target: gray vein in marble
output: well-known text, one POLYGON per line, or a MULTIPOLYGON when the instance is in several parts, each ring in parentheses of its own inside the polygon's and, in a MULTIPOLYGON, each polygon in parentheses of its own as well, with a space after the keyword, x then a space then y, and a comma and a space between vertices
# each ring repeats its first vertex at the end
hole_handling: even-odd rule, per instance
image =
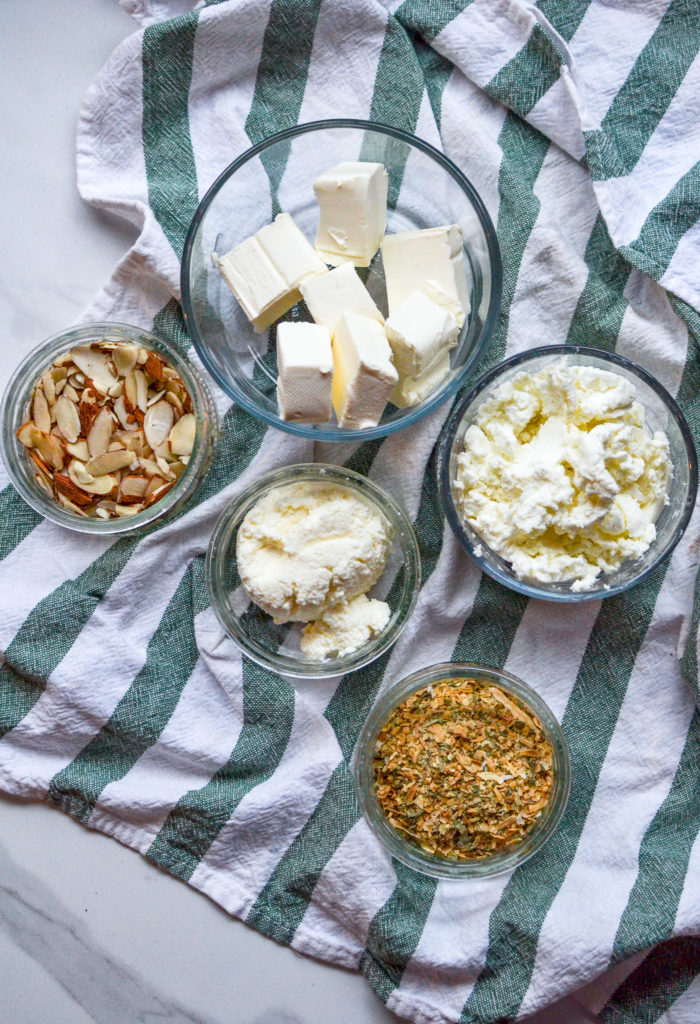
MULTIPOLYGON (((14 943, 43 967, 97 1024, 150 1024, 157 1021, 166 1021, 170 1024, 223 1024, 219 1019, 195 1015, 182 1005, 157 992, 139 975, 108 955, 92 938, 84 923, 67 909, 50 889, 34 876, 15 863, 0 844, 0 927, 14 943)), ((296 1019, 290 1019, 288 1024, 296 1024, 296 1019)))

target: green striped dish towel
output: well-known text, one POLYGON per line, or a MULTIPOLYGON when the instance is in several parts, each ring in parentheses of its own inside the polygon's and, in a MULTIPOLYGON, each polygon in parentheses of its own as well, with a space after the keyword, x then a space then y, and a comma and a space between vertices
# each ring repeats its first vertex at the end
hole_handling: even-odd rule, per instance
MULTIPOLYGON (((84 539, 40 520, 7 485, 1 493, 0 785, 5 792, 44 800, 127 844, 267 935, 312 956, 361 970, 389 1009, 414 1021, 489 1024, 529 1014, 570 992, 604 1024, 660 1020, 689 1023, 700 1018, 700 948, 697 670, 699 514, 674 553, 642 586, 605 602, 562 607, 529 601, 494 584, 459 549, 442 516, 435 484, 435 444, 448 408, 380 443, 319 446, 267 429, 217 394, 224 432, 212 473, 183 518, 144 539, 84 539), (573 753, 573 792, 563 823, 541 854, 509 875, 468 883, 435 882, 385 859, 357 811, 348 765, 361 723, 381 689, 416 668, 451 658, 505 666, 534 685, 563 722, 573 753), (230 498, 267 469, 313 457, 349 464, 386 486, 410 511, 420 540, 424 580, 414 617, 393 651, 351 677, 294 685, 245 661, 212 616, 204 584, 204 554, 214 522, 230 498)), ((443 149, 472 179, 496 223, 504 258, 504 306, 486 363, 546 342, 588 343, 617 351, 649 368, 678 399, 700 440, 700 227, 699 11, 696 0, 541 0, 536 6, 523 0, 239 0, 195 5, 184 0, 121 0, 143 26, 119 47, 86 97, 78 130, 78 180, 83 198, 136 222, 141 235, 85 317, 139 322, 189 351, 178 302, 179 256, 196 203, 220 170, 249 145, 297 122, 335 116, 370 118, 412 131, 443 149)))

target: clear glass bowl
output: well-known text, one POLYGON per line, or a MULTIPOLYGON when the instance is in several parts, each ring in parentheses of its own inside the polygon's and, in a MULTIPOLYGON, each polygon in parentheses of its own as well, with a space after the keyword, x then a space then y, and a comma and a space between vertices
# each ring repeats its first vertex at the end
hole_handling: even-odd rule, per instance
POLYGON ((2 423, 2 455, 11 481, 24 500, 41 515, 57 524, 79 532, 109 535, 132 533, 171 520, 179 513, 205 477, 218 436, 218 421, 214 404, 201 375, 173 346, 147 331, 135 326, 111 322, 96 322, 68 329, 55 334, 30 352, 15 371, 7 386, 0 407, 0 419, 2 423), (62 353, 78 345, 86 345, 106 338, 141 346, 158 352, 177 370, 191 397, 197 422, 197 430, 194 446, 185 472, 165 495, 151 506, 132 516, 105 520, 80 516, 66 509, 48 495, 36 482, 32 462, 16 436, 17 429, 30 417, 29 406, 33 387, 45 369, 62 353))
POLYGON ((419 670, 389 688, 377 701, 361 730, 355 750, 353 765, 355 786, 360 808, 373 832, 389 854, 416 871, 438 878, 458 880, 496 875, 517 867, 540 850, 556 828, 565 810, 570 790, 570 762, 569 749, 563 730, 549 708, 533 689, 510 673, 486 666, 466 663, 442 663, 419 670), (470 860, 459 860, 430 854, 403 836, 389 823, 376 796, 374 780, 373 759, 378 734, 394 708, 413 693, 441 680, 465 678, 496 685, 507 693, 520 699, 539 720, 553 751, 553 780, 549 801, 532 829, 522 841, 487 857, 470 860))
POLYGON ((439 454, 440 492, 447 519, 458 541, 492 578, 521 594, 547 601, 599 601, 641 583, 673 549, 683 536, 692 515, 698 488, 698 471, 695 447, 688 423, 676 402, 651 374, 619 355, 599 349, 575 345, 553 345, 530 349, 503 362, 481 378, 452 411, 443 431, 439 454), (571 582, 541 583, 518 578, 510 563, 488 547, 462 513, 454 492, 457 458, 464 448, 464 438, 482 403, 498 385, 522 372, 535 373, 555 360, 564 359, 568 365, 596 367, 624 377, 634 385, 646 414, 646 425, 651 431, 662 430, 667 435, 673 471, 668 490, 668 501, 656 522, 656 539, 642 556, 625 560, 615 572, 603 573, 592 590, 578 591, 571 590, 571 582))
POLYGON ((206 563, 206 577, 212 606, 223 628, 252 660, 277 673, 294 677, 326 677, 350 672, 370 663, 391 647, 405 627, 417 600, 421 577, 419 549, 413 528, 405 513, 388 494, 367 478, 345 468, 318 463, 288 466, 265 475, 240 494, 224 511, 217 522, 209 546, 206 563), (276 488, 303 481, 339 484, 376 507, 394 528, 394 543, 382 575, 367 596, 388 602, 392 614, 385 628, 354 653, 322 661, 312 661, 301 652, 299 642, 303 623, 275 624, 272 618, 250 600, 240 581, 236 558, 236 543, 239 527, 250 508, 267 493, 276 488))
POLYGON ((490 576, 511 589, 530 597, 560 602, 591 601, 615 595, 644 580, 673 549, 685 531, 695 504, 698 481, 696 453, 689 427, 677 403, 655 378, 642 368, 615 354, 587 347, 566 345, 535 348, 510 358, 484 375, 454 408, 444 429, 440 447, 439 465, 441 497, 450 526, 464 548, 490 576), (592 590, 572 591, 571 582, 543 583, 517 577, 510 564, 488 546, 461 513, 454 487, 458 457, 463 448, 463 439, 481 405, 497 386, 521 372, 534 373, 555 360, 563 360, 570 365, 585 365, 616 373, 632 382, 646 414, 646 425, 651 431, 664 430, 669 441, 673 473, 669 486, 669 503, 664 506, 656 523, 656 539, 639 558, 625 560, 615 572, 601 575, 592 590))
MULTIPOLYGON (((476 190, 456 166, 428 143, 395 129, 359 120, 331 120, 305 124, 276 135, 244 153, 219 176, 199 205, 186 238, 182 262, 181 289, 186 325, 204 365, 222 389, 243 408, 265 422, 289 432, 319 440, 357 440, 383 436, 418 420, 453 395, 483 353, 496 325, 501 295, 501 259, 493 225, 476 190), (257 335, 212 261, 212 252, 223 254, 271 221, 280 210, 290 213, 310 241, 315 238, 319 214, 313 190, 314 178, 337 163, 361 159, 382 162, 389 173, 388 233, 459 223, 463 232, 472 308, 452 353, 450 374, 420 405, 400 410, 390 404, 376 427, 358 430, 342 429, 334 423, 306 424, 287 422, 279 417, 275 389, 277 373, 274 328, 257 335)), ((367 272, 360 272, 382 312, 387 315, 386 294, 380 250, 367 272)), ((310 320, 303 303, 299 302, 283 319, 310 320)))

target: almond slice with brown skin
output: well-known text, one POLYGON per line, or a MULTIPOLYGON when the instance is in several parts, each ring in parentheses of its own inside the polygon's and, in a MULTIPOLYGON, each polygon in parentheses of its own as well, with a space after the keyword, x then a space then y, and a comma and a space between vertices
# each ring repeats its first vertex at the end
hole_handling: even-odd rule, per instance
POLYGON ((100 477, 117 471, 131 465, 135 458, 134 453, 121 449, 116 451, 109 451, 92 458, 85 466, 86 471, 94 477, 100 477))
POLYGON ((122 478, 119 490, 119 501, 123 503, 128 503, 125 499, 134 499, 138 500, 143 499, 150 481, 145 477, 131 474, 122 478))
POLYGON ((107 407, 103 407, 96 416, 87 435, 87 442, 90 455, 94 458, 106 452, 112 437, 114 426, 114 422, 110 413, 107 407))
POLYGON ((33 438, 34 432, 37 428, 33 420, 29 420, 19 428, 16 435, 18 439, 26 448, 34 448, 34 442, 33 438))
POLYGON ((191 454, 194 443, 196 427, 196 421, 193 414, 185 414, 175 423, 170 432, 169 437, 169 441, 172 452, 178 455, 187 455, 191 454))
POLYGON ((93 349, 84 347, 77 347, 71 350, 71 355, 74 363, 85 377, 90 379, 98 390, 106 394, 117 381, 109 366, 109 359, 105 354, 93 349))
POLYGON ((56 489, 71 501, 80 506, 86 506, 91 504, 93 499, 81 487, 77 486, 69 476, 60 473, 56 473, 53 478, 56 489))
POLYGON ((63 437, 70 443, 74 443, 80 435, 81 429, 81 425, 79 413, 76 404, 70 401, 65 395, 61 395, 56 401, 55 406, 56 423, 63 437))
POLYGON ((62 470, 64 465, 64 459, 62 446, 58 439, 55 435, 35 429, 32 436, 33 446, 40 454, 48 465, 57 470, 62 470))
POLYGON ((163 380, 163 363, 155 353, 151 351, 148 354, 144 366, 145 373, 155 381, 159 381, 163 380))
POLYGON ((149 445, 154 450, 167 439, 172 428, 174 416, 172 406, 165 401, 160 401, 148 408, 144 420, 144 432, 149 445))
POLYGON ((37 386, 34 391, 32 405, 32 413, 33 419, 38 429, 48 434, 51 428, 51 417, 47 401, 43 391, 41 387, 37 386))

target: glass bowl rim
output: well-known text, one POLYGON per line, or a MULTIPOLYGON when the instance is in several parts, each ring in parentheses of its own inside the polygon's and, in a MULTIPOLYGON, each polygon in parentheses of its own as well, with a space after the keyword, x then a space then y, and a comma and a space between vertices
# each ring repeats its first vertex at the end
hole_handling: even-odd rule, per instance
POLYGON ((361 728, 353 755, 352 772, 359 805, 366 822, 386 852, 414 870, 432 877, 457 881, 495 876, 515 868, 535 855, 549 839, 561 820, 567 805, 571 787, 571 760, 569 746, 561 724, 542 697, 523 680, 504 669, 472 662, 443 662, 424 667, 390 685, 377 700, 361 728), (491 856, 472 860, 453 860, 432 855, 406 840, 389 824, 373 793, 373 747, 380 728, 395 707, 413 693, 443 679, 456 677, 491 680, 530 707, 540 722, 553 750, 553 783, 546 813, 528 834, 532 838, 491 856))
POLYGON ((476 188, 456 164, 428 142, 400 129, 378 122, 349 118, 338 118, 305 122, 274 134, 246 150, 219 174, 199 203, 188 228, 183 249, 180 280, 183 314, 188 332, 202 363, 220 388, 247 412, 276 429, 315 440, 349 442, 384 437, 413 424, 444 403, 456 393, 469 373, 480 361, 493 335, 500 310, 502 291, 502 261, 495 227, 476 188), (475 344, 464 364, 445 388, 437 391, 404 416, 391 423, 362 429, 332 430, 307 424, 284 420, 253 402, 237 384, 225 381, 210 359, 196 322, 189 281, 192 255, 196 235, 210 205, 221 188, 241 166, 273 145, 313 131, 352 128, 372 131, 390 136, 432 157, 456 182, 467 196, 477 216, 485 236, 492 279, 488 309, 475 344))
POLYGON ((453 408, 444 426, 439 446, 438 471, 442 505, 451 528, 461 545, 486 573, 507 588, 531 598, 562 603, 599 600, 618 595, 645 580, 674 549, 685 532, 694 508, 698 489, 698 473, 696 449, 687 420, 675 399, 655 377, 641 366, 616 353, 588 346, 560 344, 551 346, 541 346, 518 353, 499 363, 481 376, 453 408), (597 586, 590 591, 572 592, 550 591, 543 586, 521 580, 491 564, 486 556, 477 554, 478 538, 474 543, 465 529, 455 503, 450 475, 450 463, 458 431, 470 406, 507 370, 544 356, 558 357, 564 355, 590 356, 621 367, 638 378, 658 395, 679 429, 687 459, 688 473, 688 490, 684 506, 669 541, 645 569, 628 581, 614 586, 597 586))
POLYGON ((208 387, 195 366, 170 342, 148 329, 124 322, 96 320, 73 325, 55 332, 28 351, 12 372, 0 401, 1 448, 3 460, 10 482, 23 500, 43 518, 58 525, 84 534, 115 536, 144 531, 168 521, 173 507, 198 487, 200 474, 207 466, 218 436, 218 418, 208 387), (192 463, 193 471, 182 475, 162 499, 133 516, 106 520, 77 516, 27 484, 16 471, 14 461, 22 457, 15 435, 15 427, 9 421, 16 408, 15 388, 28 374, 29 369, 36 363, 37 380, 41 370, 41 359, 45 367, 61 352, 89 339, 91 335, 106 334, 112 330, 143 338, 170 359, 187 386, 193 393, 193 400, 209 413, 209 438, 201 438, 199 459, 192 463))
POLYGON ((253 481, 226 505, 216 521, 206 553, 205 578, 211 605, 221 626, 247 657, 264 668, 290 678, 309 679, 322 679, 355 671, 371 663, 392 647, 407 625, 417 602, 422 578, 420 552, 414 528, 407 514, 390 494, 367 477, 347 468, 327 463, 294 463, 271 471, 253 481), (225 588, 217 578, 216 568, 222 556, 222 550, 229 551, 231 523, 242 519, 257 500, 277 486, 284 486, 304 479, 322 481, 335 480, 338 484, 360 492, 365 499, 372 501, 399 531, 395 529, 394 540, 401 548, 406 576, 402 600, 386 628, 367 644, 345 656, 318 662, 302 662, 288 655, 272 654, 253 642, 245 630, 238 628, 239 616, 231 612, 225 588))

